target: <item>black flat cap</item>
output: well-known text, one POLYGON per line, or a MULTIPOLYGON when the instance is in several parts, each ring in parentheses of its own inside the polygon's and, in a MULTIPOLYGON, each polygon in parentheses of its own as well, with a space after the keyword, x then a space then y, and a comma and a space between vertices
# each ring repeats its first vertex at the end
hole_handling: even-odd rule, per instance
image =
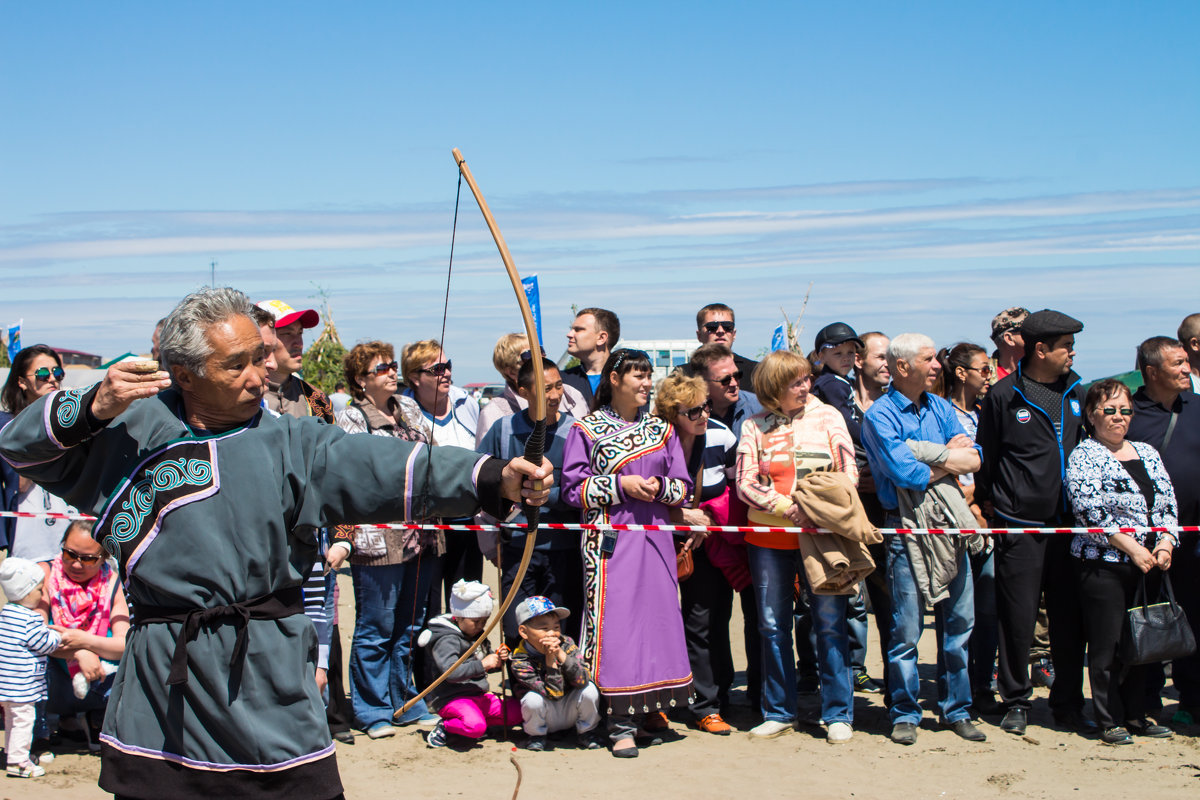
POLYGON ((848 341, 853 341, 860 347, 865 346, 852 327, 842 322, 835 322, 823 328, 817 333, 815 341, 815 349, 819 351, 824 347, 833 347, 848 341))
POLYGON ((1049 309, 1044 309, 1032 313, 1021 323, 1020 330, 1023 336, 1039 340, 1043 340, 1051 338, 1080 332, 1084 327, 1081 322, 1063 313, 1049 309))

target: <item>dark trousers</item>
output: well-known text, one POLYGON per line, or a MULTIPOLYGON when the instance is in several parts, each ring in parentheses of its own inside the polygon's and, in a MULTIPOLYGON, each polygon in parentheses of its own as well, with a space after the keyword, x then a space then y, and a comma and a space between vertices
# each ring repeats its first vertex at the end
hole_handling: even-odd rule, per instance
MULTIPOLYGON (((541 549, 535 550, 517 593, 503 621, 505 640, 510 647, 515 647, 519 640, 516 607, 529 596, 541 595, 548 598, 557 606, 568 609, 572 614, 561 622, 563 633, 578 643, 583 607, 583 568, 581 551, 578 547, 569 549, 541 549)), ((506 597, 511 588, 524 550, 524 537, 500 543, 501 590, 506 597)))
POLYGON ((1031 705, 1032 686, 1029 668, 1029 651, 1033 638, 1039 600, 1044 586, 1050 626, 1051 654, 1055 669, 1055 678, 1050 694, 1050 706, 1055 716, 1082 711, 1084 704, 1082 688, 1084 652, 1082 611, 1077 590, 1077 574, 1069 555, 1070 536, 1050 534, 1006 534, 998 537, 995 556, 996 600, 999 631, 998 675, 1000 694, 1007 707, 1029 709, 1031 705))
POLYGON ((995 550, 970 556, 974 586, 975 622, 968 645, 970 677, 973 697, 990 692, 993 672, 995 667, 998 642, 998 629, 995 580, 995 550))
MULTIPOLYGON (((1200 642, 1200 533, 1180 533, 1180 547, 1175 549, 1170 573, 1174 592, 1179 603, 1183 607, 1196 638, 1200 642)), ((1172 680, 1180 695, 1180 704, 1195 713, 1200 711, 1200 650, 1190 656, 1172 662, 1172 680)))
MULTIPOLYGON (((457 580, 480 581, 482 577, 482 554, 479 549, 476 536, 472 533, 450 532, 445 537, 446 551, 441 561, 441 600, 445 608, 449 608, 449 600, 452 586, 457 580)), ((469 524, 474 521, 470 518, 463 520, 447 520, 447 523, 465 522, 469 524)))
POLYGON ((328 656, 327 681, 328 701, 326 707, 327 721, 331 734, 350 730, 353 719, 353 709, 345 691, 343 672, 342 652, 338 625, 334 624, 332 628, 332 637, 328 656))
POLYGON ((1091 560, 1078 561, 1079 595, 1083 604, 1084 629, 1087 645, 1088 667, 1095 721, 1101 729, 1124 725, 1127 720, 1141 720, 1145 714, 1145 679, 1147 670, 1143 665, 1125 669, 1120 656, 1120 648, 1126 625, 1126 612, 1132 602, 1141 577, 1140 571, 1131 563, 1117 564, 1091 560))
POLYGON ((719 569, 712 565, 702 547, 693 551, 694 570, 692 575, 680 583, 681 605, 688 656, 693 678, 694 702, 691 709, 697 718, 720 713, 723 707, 728 705, 730 688, 734 678, 734 668, 731 650, 730 627, 733 605, 733 590, 719 569))

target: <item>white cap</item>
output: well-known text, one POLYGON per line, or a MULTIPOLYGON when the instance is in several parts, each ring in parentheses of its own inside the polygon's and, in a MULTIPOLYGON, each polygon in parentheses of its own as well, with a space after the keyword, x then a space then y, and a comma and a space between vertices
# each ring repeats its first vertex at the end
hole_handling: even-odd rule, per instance
POLYGON ((453 585, 450 600, 450 608, 452 616, 459 618, 473 619, 490 617, 493 609, 493 602, 490 587, 483 583, 475 581, 459 580, 453 585))
POLYGON ((20 601, 36 589, 44 581, 44 574, 41 568, 34 562, 18 557, 11 557, 5 559, 0 565, 0 589, 11 603, 20 601))

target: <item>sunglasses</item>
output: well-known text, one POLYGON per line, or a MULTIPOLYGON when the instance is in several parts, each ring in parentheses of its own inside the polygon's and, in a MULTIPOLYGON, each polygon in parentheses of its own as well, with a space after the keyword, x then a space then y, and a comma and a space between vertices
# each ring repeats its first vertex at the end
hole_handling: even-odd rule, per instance
POLYGON ((376 375, 381 375, 390 371, 398 371, 399 366, 397 361, 388 362, 382 362, 369 369, 368 371, 376 375))
POLYGON ((715 333, 719 330, 731 333, 735 331, 735 324, 731 321, 711 321, 705 323, 703 327, 708 333, 715 333))
POLYGON ((740 384, 743 377, 743 370, 738 370, 722 378, 718 379, 710 379, 723 386, 728 387, 732 381, 736 381, 740 384))
POLYGON ((1102 408, 1102 413, 1106 416, 1112 416, 1118 413, 1122 416, 1133 416, 1133 409, 1128 407, 1118 409, 1114 407, 1109 406, 1102 408))
POLYGON ((92 564, 100 561, 105 557, 101 554, 81 554, 64 546, 60 549, 65 560, 75 561, 84 564, 92 564))
POLYGON ((970 371, 979 371, 983 377, 990 376, 992 373, 992 368, 990 365, 986 365, 982 367, 967 367, 966 369, 970 371))
POLYGON ((712 406, 711 401, 707 401, 703 404, 686 410, 681 410, 679 413, 685 416, 691 421, 697 421, 703 415, 711 414, 712 406))
POLYGON ((440 376, 452 371, 452 361, 448 360, 445 362, 436 363, 427 368, 419 368, 418 371, 427 375, 440 376))
MULTIPOLYGON (((527 349, 521 352, 520 359, 522 362, 531 360, 532 356, 532 351, 527 349)), ((544 361, 547 357, 546 353, 544 349, 540 347, 539 350, 542 358, 544 361)))
POLYGON ((32 374, 35 379, 39 381, 47 381, 52 375, 55 381, 61 381, 65 374, 63 368, 57 366, 53 368, 42 367, 35 370, 32 374))

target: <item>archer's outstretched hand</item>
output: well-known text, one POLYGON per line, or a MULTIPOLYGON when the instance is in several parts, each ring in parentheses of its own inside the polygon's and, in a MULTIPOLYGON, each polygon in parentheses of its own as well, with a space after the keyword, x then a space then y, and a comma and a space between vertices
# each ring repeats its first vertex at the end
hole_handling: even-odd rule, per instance
POLYGON ((541 465, 536 466, 522 458, 514 458, 507 463, 503 469, 502 475, 501 494, 507 499, 514 502, 524 502, 536 507, 546 503, 550 494, 550 489, 554 484, 553 467, 548 460, 543 460, 541 465), (535 488, 535 483, 540 481, 539 488, 535 488))
POLYGON ((133 401, 155 395, 171 386, 170 374, 157 368, 157 362, 144 361, 142 362, 118 362, 109 368, 92 403, 91 410, 96 419, 104 421, 111 420, 125 411, 133 401))

